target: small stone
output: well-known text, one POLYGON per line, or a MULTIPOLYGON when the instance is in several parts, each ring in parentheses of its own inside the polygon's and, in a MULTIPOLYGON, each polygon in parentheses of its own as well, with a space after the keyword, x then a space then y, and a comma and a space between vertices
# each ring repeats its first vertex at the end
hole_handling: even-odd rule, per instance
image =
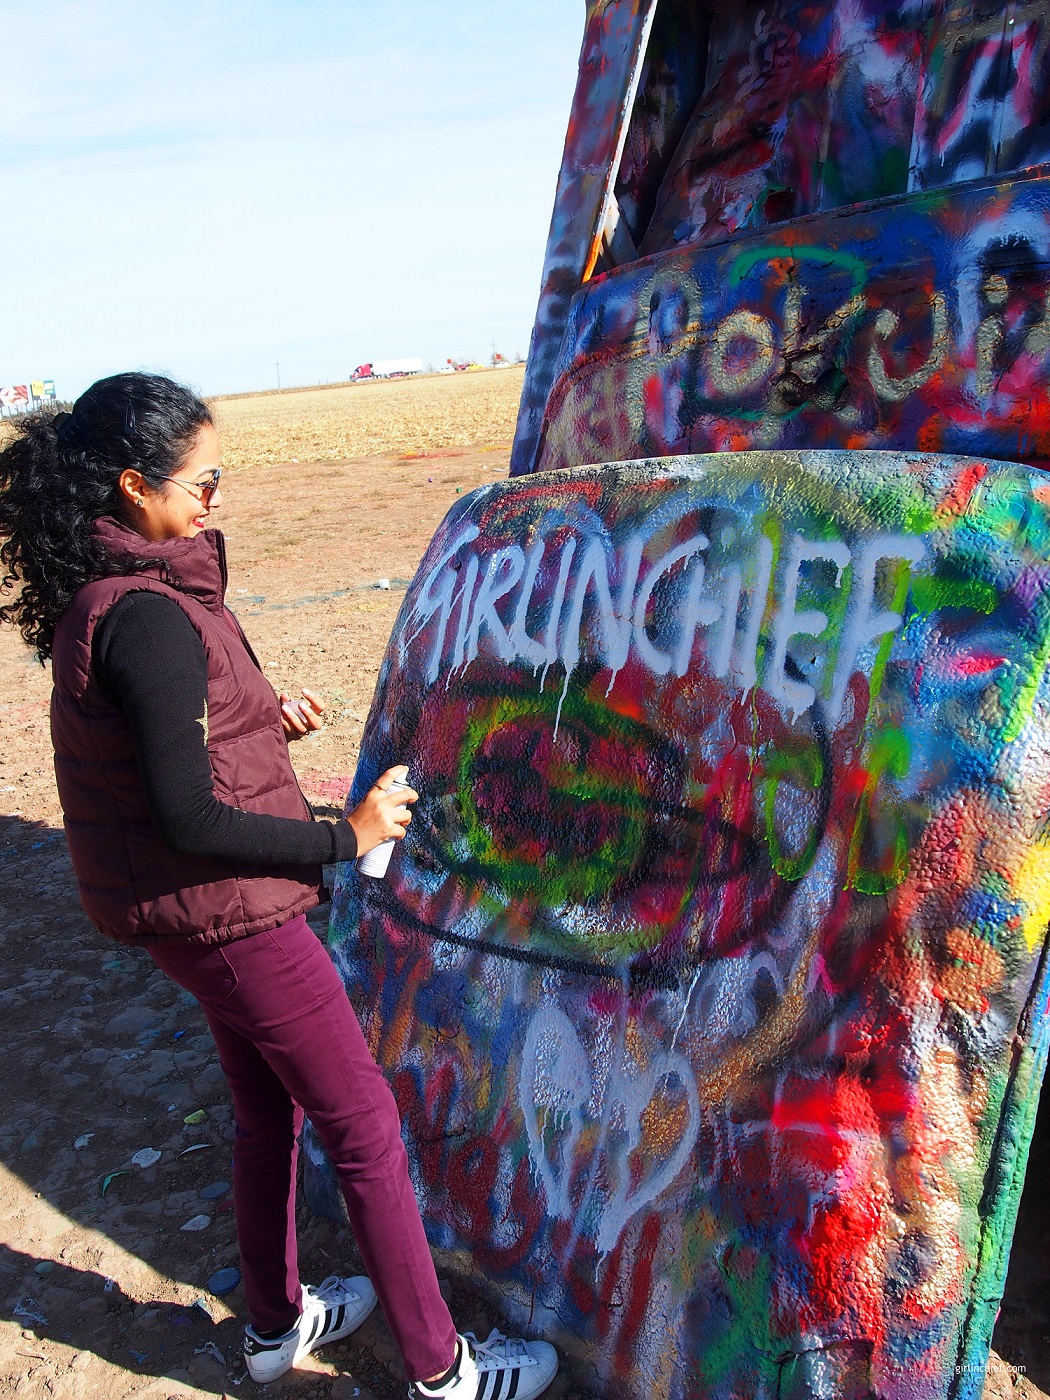
POLYGON ((225 1366, 211 1355, 203 1354, 194 1356, 188 1364, 189 1373, 194 1380, 207 1382, 222 1389, 225 1378, 225 1366))
POLYGON ((179 1192, 173 1192, 166 1198, 165 1208, 168 1214, 180 1214, 193 1208, 197 1201, 197 1193, 193 1191, 183 1191, 179 1192))
POLYGON ((126 1035, 135 1036, 157 1025, 157 1015, 147 1007, 132 1006, 114 1016, 106 1024, 103 1032, 107 1035, 126 1035))
POLYGON ((69 1289, 56 1286, 51 1286, 41 1291, 37 1300, 39 1307, 49 1316, 57 1312, 63 1312, 75 1301, 74 1296, 69 1289))
POLYGON ((217 1296, 223 1296, 237 1287, 241 1280, 241 1273, 235 1268, 230 1267, 218 1270, 207 1280, 207 1286, 210 1292, 217 1296))
POLYGON ((205 1200, 215 1200, 220 1198, 228 1193, 230 1189, 229 1183, 225 1181, 218 1181, 210 1184, 201 1189, 199 1196, 205 1200))
POLYGON ((211 1090, 221 1088, 225 1083, 225 1077, 221 1067, 218 1063, 213 1063, 206 1066, 193 1081, 193 1091, 199 1099, 207 1098, 211 1090))
POLYGON ((116 1088, 127 1097, 134 1098, 140 1097, 148 1087, 143 1075, 134 1073, 123 1073, 116 1079, 116 1088))
POLYGON ((179 1228, 183 1231, 195 1232, 205 1230, 211 1223, 211 1217, 203 1214, 197 1214, 179 1228))

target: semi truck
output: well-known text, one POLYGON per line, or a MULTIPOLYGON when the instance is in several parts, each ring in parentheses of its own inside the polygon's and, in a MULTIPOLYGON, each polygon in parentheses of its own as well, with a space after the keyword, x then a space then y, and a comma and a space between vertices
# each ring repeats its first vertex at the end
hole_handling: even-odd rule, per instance
POLYGON ((353 381, 373 379, 403 377, 423 373, 423 360, 419 357, 380 360, 359 365, 354 371, 351 377, 353 381))

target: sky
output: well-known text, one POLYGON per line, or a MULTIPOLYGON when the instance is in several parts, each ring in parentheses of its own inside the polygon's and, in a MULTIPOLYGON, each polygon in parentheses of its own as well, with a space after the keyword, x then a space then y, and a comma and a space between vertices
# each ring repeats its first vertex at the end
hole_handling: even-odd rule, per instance
POLYGON ((209 394, 338 380, 369 359, 420 356, 425 363, 527 353, 584 21, 584 0, 397 0, 59 0, 38 12, 0 0, 12 24, 41 31, 8 51, 0 97, 0 180, 5 193, 0 242, 5 285, 0 300, 0 385, 51 377, 61 398, 73 398, 97 377, 129 368, 165 372, 209 394))

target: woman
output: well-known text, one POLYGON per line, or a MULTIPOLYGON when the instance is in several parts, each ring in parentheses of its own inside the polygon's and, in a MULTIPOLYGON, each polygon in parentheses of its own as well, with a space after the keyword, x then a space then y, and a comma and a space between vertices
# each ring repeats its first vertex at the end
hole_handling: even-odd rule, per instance
POLYGON ((208 407, 189 391, 163 377, 131 373, 98 381, 79 398, 69 414, 27 416, 0 455, 0 554, 5 589, 21 582, 20 595, 0 611, 53 668, 52 737, 67 838, 84 908, 99 930, 122 943, 143 946, 166 973, 199 1000, 216 1043, 235 1109, 234 1200, 247 1308, 245 1359, 255 1381, 275 1380, 314 1348, 352 1333, 379 1300, 404 1360, 411 1396, 527 1400, 547 1387, 558 1366, 553 1347, 494 1335, 484 1344, 457 1334, 441 1295, 412 1190, 393 1097, 368 1051, 341 982, 304 916, 318 901, 321 863, 352 860, 388 838, 403 838, 415 792, 384 790, 405 768, 391 768, 344 821, 314 822, 288 759, 287 742, 321 726, 322 705, 309 690, 298 704, 274 695, 225 599, 226 567, 222 535, 208 526, 221 503, 219 442, 208 407), (294 1226, 296 1152, 305 1109, 332 1159, 369 1277, 329 1279, 314 1289, 299 1283, 294 1226))

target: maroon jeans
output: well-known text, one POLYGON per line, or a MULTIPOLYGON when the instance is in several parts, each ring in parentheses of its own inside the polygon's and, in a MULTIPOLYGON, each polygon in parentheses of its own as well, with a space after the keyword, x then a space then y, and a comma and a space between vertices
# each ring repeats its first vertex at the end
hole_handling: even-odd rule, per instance
POLYGON ((247 1306, 253 1326, 262 1331, 291 1328, 301 1312, 295 1221, 297 1141, 305 1109, 327 1150, 340 1183, 357 1243, 411 1381, 443 1373, 454 1362, 456 1332, 440 1290, 409 1176, 397 1109, 390 1089, 370 1053, 340 979, 323 945, 301 916, 275 929, 221 945, 186 944, 152 947, 148 950, 162 971, 198 999, 207 1018, 232 1095, 236 1126, 233 1160, 234 1203, 247 1306))

